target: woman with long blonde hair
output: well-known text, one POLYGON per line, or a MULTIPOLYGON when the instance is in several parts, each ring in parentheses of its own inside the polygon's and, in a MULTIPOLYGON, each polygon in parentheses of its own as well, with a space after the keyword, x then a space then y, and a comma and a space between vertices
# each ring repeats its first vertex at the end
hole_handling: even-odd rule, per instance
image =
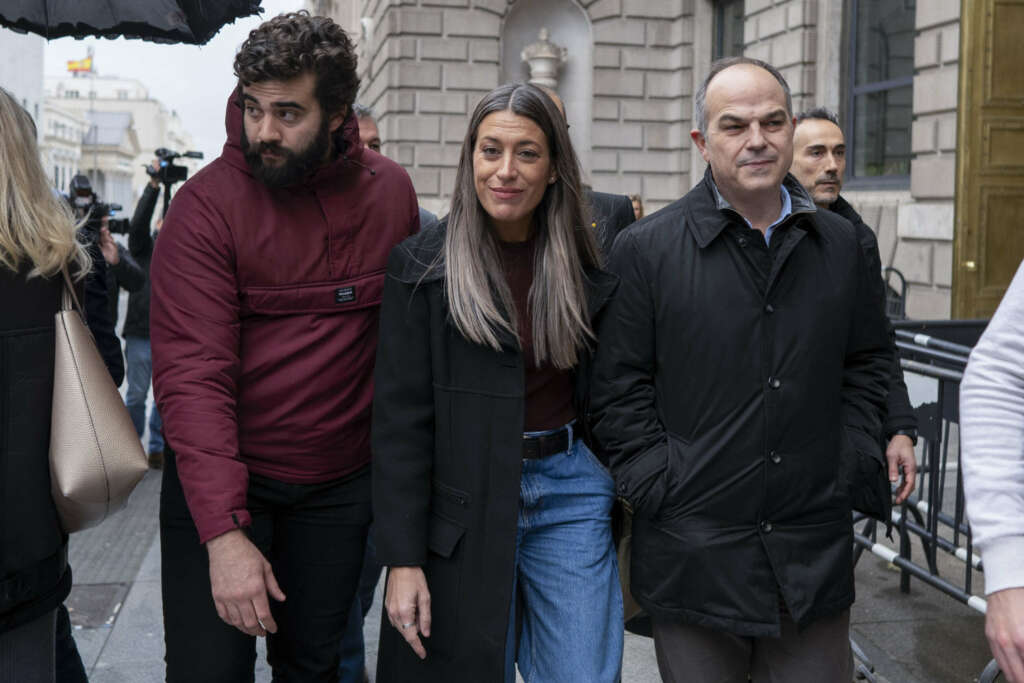
POLYGON ((35 127, 29 115, 6 90, 0 89, 0 435, 0 481, 4 490, 0 502, 0 584, 11 588, 0 592, 0 680, 27 683, 54 681, 55 611, 70 591, 71 579, 67 564, 67 539, 60 527, 50 490, 48 455, 54 364, 54 316, 60 305, 65 269, 79 281, 88 271, 89 258, 76 240, 75 224, 65 202, 52 191, 40 162, 35 127))

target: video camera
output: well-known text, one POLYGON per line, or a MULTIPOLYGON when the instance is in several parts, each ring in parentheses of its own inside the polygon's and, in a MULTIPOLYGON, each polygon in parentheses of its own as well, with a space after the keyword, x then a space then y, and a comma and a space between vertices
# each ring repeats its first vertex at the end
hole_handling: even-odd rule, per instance
POLYGON ((87 231, 98 233, 102 225, 102 219, 108 216, 108 229, 113 234, 128 234, 131 222, 125 218, 113 218, 112 216, 124 208, 119 204, 101 202, 93 190, 89 178, 82 174, 77 174, 72 178, 69 188, 69 201, 77 219, 86 218, 85 227, 87 231))
POLYGON ((155 149, 155 154, 159 161, 160 168, 158 170, 149 165, 145 166, 147 173, 166 186, 186 180, 188 176, 188 168, 173 163, 174 159, 182 158, 203 159, 203 153, 196 151, 188 151, 184 153, 180 153, 164 148, 155 149))

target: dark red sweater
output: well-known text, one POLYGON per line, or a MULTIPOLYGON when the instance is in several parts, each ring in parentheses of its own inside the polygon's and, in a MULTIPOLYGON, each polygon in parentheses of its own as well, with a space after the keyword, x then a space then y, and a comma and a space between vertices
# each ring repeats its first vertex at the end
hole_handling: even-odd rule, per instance
POLYGON ((360 145, 356 120, 350 116, 343 125, 342 153, 300 185, 272 191, 251 175, 240 148, 242 113, 233 94, 227 108, 227 140, 221 156, 186 182, 176 194, 157 244, 151 268, 151 334, 155 390, 168 442, 175 452, 181 481, 201 542, 251 522, 245 504, 249 471, 291 483, 315 483, 338 478, 364 467, 370 461, 370 414, 379 304, 390 248, 418 229, 417 199, 407 174, 396 164, 360 145))
POLYGON ((532 319, 528 300, 533 278, 535 238, 519 243, 498 242, 504 271, 516 308, 518 329, 521 341, 525 374, 525 392, 524 431, 542 431, 563 426, 576 417, 573 403, 573 389, 571 373, 556 368, 549 363, 537 365, 534 353, 532 319))

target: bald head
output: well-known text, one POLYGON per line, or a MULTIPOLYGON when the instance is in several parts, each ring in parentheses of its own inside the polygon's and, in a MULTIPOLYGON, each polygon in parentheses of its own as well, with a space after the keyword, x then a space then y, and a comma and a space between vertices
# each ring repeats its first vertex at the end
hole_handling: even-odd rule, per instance
POLYGON ((567 121, 567 117, 564 105, 559 95, 552 89, 546 86, 538 85, 537 87, 543 91, 554 103, 562 115, 567 121))

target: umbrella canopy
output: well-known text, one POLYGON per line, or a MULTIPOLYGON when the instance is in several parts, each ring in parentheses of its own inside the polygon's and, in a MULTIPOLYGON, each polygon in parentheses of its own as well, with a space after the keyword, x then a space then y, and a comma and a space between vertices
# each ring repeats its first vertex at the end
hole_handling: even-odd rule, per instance
POLYGON ((76 37, 139 38, 156 42, 175 43, 204 44, 227 23, 260 12, 260 0, 4 0, 0 5, 0 25, 21 31, 28 31, 42 35, 49 39, 71 36, 76 37))

